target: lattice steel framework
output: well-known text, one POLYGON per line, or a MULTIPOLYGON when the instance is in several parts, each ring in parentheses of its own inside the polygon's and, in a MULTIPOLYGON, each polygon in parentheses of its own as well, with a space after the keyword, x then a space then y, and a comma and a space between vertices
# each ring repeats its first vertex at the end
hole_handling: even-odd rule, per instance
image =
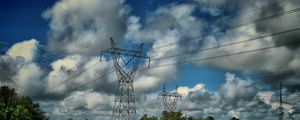
POLYGON ((177 90, 177 85, 175 91, 176 92, 168 93, 166 90, 165 84, 164 83, 163 90, 163 91, 157 95, 161 96, 161 97, 163 101, 164 110, 168 112, 169 114, 172 111, 176 109, 177 103, 180 98, 181 101, 182 95, 179 94, 177 90))
POLYGON ((282 83, 280 80, 280 88, 279 95, 280 99, 279 97, 280 101, 279 112, 280 112, 279 116, 279 120, 283 120, 284 118, 284 110, 282 104, 283 103, 282 98, 282 83))
POLYGON ((104 50, 101 51, 101 55, 100 60, 101 60, 103 53, 107 53, 111 54, 114 62, 114 65, 115 69, 118 79, 117 91, 113 109, 112 118, 115 120, 135 120, 136 118, 136 111, 134 93, 134 89, 133 85, 135 74, 138 68, 139 63, 141 62, 141 58, 145 58, 149 59, 149 64, 147 65, 150 65, 150 58, 144 55, 142 51, 143 44, 141 44, 138 50, 131 50, 119 48, 116 45, 116 44, 112 38, 111 41, 111 48, 104 50))

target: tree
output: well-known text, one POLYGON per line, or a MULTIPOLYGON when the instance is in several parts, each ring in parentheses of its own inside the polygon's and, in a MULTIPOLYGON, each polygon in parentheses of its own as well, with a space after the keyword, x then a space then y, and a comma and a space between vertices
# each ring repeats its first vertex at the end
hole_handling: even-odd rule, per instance
POLYGON ((234 117, 232 117, 231 120, 240 120, 238 118, 234 117))
POLYGON ((148 117, 148 115, 146 113, 145 116, 144 114, 140 120, 158 120, 158 118, 154 116, 148 117))
POLYGON ((7 86, 2 86, 0 89, 0 118, 4 118, 6 120, 47 120, 49 119, 41 109, 40 110, 39 104, 35 104, 29 97, 20 96, 22 97, 17 96, 17 94, 14 89, 11 89, 7 86))
POLYGON ((215 119, 211 116, 209 116, 205 119, 208 120, 213 120, 215 119))
MULTIPOLYGON (((195 118, 190 116, 188 117, 184 116, 184 114, 180 111, 176 112, 172 111, 171 112, 163 111, 161 116, 160 120, 214 120, 214 118, 210 116, 206 118, 195 118)), ((140 120, 158 120, 158 118, 154 116, 150 117, 146 116, 148 115, 146 114, 142 116, 140 120)))
POLYGON ((172 111, 168 112, 169 111, 163 111, 162 115, 160 119, 161 120, 187 120, 183 117, 183 113, 180 111, 176 112, 172 111))

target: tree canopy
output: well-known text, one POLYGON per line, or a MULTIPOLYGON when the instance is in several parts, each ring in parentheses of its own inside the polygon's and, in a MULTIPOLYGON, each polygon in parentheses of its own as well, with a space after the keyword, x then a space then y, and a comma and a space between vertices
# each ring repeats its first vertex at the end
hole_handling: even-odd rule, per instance
POLYGON ((2 86, 0 89, 0 118, 4 118, 6 120, 47 120, 49 119, 45 114, 40 108, 39 104, 33 102, 29 97, 23 96, 18 96, 14 89, 11 89, 7 86, 2 86))
POLYGON ((238 118, 234 117, 232 117, 231 120, 240 120, 238 118))
MULTIPOLYGON (((210 116, 206 118, 196 118, 189 116, 184 116, 184 114, 180 111, 176 112, 170 111, 172 112, 163 111, 161 116, 160 120, 214 120, 214 118, 210 116)), ((143 116, 142 116, 140 120, 158 120, 158 118, 154 116, 148 117, 148 115, 146 114, 143 116)))

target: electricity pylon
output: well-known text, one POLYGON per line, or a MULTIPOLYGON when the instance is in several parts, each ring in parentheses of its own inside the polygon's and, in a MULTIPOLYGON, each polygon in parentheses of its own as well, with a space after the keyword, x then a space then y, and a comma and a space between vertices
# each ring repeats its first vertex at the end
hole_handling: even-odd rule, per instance
POLYGON ((101 51, 101 55, 100 60, 101 60, 103 53, 107 53, 111 54, 113 59, 114 63, 115 70, 118 78, 118 82, 116 98, 115 98, 113 110, 112 117, 115 120, 135 120, 136 118, 136 111, 134 93, 134 89, 133 85, 135 74, 137 70, 138 66, 141 61, 141 58, 148 58, 150 63, 150 58, 144 55, 142 51, 143 44, 141 44, 138 50, 131 50, 119 48, 116 45, 116 44, 112 38, 111 39, 111 48, 104 50, 101 51))
POLYGON ((283 103, 282 98, 282 83, 280 80, 280 89, 279 93, 280 97, 279 95, 280 99, 280 105, 279 109, 280 113, 279 114, 279 120, 283 120, 284 115, 284 111, 282 110, 284 110, 282 104, 283 103))
POLYGON ((169 116, 168 115, 168 120, 172 119, 170 118, 171 116, 171 112, 175 110, 177 105, 178 99, 180 98, 181 100, 182 96, 183 95, 180 95, 177 91, 177 84, 176 87, 175 92, 170 93, 169 94, 166 90, 165 84, 164 83, 163 90, 162 92, 157 95, 160 96, 161 96, 163 101, 164 110, 167 111, 167 112, 169 116))
POLYGON ((176 109, 178 100, 179 98, 181 100, 182 99, 182 95, 178 93, 177 88, 177 84, 175 90, 172 94, 171 92, 171 97, 173 100, 171 106, 172 104, 172 110, 176 109))

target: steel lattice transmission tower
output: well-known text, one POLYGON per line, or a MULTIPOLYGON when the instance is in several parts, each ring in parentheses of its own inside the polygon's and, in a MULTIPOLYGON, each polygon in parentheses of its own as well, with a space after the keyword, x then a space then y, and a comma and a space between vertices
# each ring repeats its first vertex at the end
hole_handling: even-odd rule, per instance
POLYGON ((170 112, 175 110, 177 105, 178 100, 182 98, 182 94, 181 96, 177 91, 177 85, 175 91, 176 92, 168 93, 166 90, 165 84, 164 83, 163 90, 163 91, 157 95, 161 96, 161 97, 163 101, 164 110, 167 111, 170 115, 170 112))
POLYGON ((150 59, 149 57, 145 56, 143 52, 142 51, 143 44, 141 44, 138 50, 131 50, 119 48, 116 45, 116 44, 112 38, 111 39, 111 48, 104 50, 101 51, 101 56, 100 61, 104 52, 112 55, 113 60, 115 69, 118 79, 117 91, 116 96, 114 103, 113 111, 112 115, 113 119, 118 120, 135 120, 136 118, 136 111, 134 94, 134 89, 133 85, 135 74, 137 70, 138 66, 141 61, 142 58, 146 58, 149 59, 149 64, 147 65, 150 65, 150 59))
POLYGON ((284 118, 284 113, 282 103, 283 103, 282 98, 282 83, 280 80, 280 88, 279 95, 280 99, 279 97, 280 101, 279 112, 280 110, 279 116, 279 120, 283 120, 284 118))

